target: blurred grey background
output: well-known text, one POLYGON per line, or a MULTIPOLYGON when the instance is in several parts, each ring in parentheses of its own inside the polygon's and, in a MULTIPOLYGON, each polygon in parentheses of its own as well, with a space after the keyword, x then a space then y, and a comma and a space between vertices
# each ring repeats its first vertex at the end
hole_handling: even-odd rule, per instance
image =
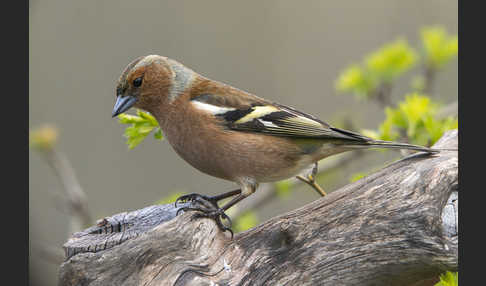
MULTIPOLYGON (((31 0, 29 12, 30 63, 29 68, 29 128, 35 128, 47 122, 57 126, 60 132, 58 149, 67 155, 88 198, 89 209, 95 219, 148 206, 175 191, 215 194, 232 189, 235 185, 198 172, 177 156, 167 142, 148 138, 133 150, 129 150, 122 135, 125 127, 111 118, 116 80, 130 61, 141 55, 158 54, 173 58, 206 76, 310 113, 333 124, 349 116, 357 128, 375 128, 384 117, 384 111, 371 102, 360 102, 350 95, 336 95, 334 82, 341 71, 351 63, 360 61, 364 55, 399 37, 405 37, 414 48, 419 45, 419 29, 426 25, 442 25, 450 34, 458 34, 457 1, 433 0, 394 1, 386 0, 352 1, 114 1, 89 0, 81 1, 31 0)), ((56 285, 58 266, 50 262, 38 250, 45 245, 60 249, 70 234, 68 216, 57 209, 53 194, 61 193, 61 186, 51 170, 36 152, 29 153, 29 191, 30 279, 33 285, 56 285)), ((440 100, 446 103, 457 99, 457 59, 438 76, 435 88, 440 100)), ((313 191, 305 189, 294 194, 291 200, 272 205, 259 216, 263 220, 318 198, 313 191)), ((352 172, 366 171, 367 162, 357 162, 357 166, 344 172, 342 181, 323 187, 333 189, 346 184, 352 172)), ((401 98, 408 89, 409 81, 403 81, 395 88, 394 97, 401 98)), ((384 156, 381 152, 368 151, 376 161, 384 156)))

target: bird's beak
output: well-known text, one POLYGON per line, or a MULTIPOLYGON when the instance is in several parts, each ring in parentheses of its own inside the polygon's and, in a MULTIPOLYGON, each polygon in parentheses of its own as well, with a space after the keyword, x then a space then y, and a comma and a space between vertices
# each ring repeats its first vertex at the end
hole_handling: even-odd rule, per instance
POLYGON ((121 95, 118 95, 112 113, 112 117, 114 117, 124 112, 134 105, 137 100, 137 98, 132 96, 126 96, 122 97, 121 95))

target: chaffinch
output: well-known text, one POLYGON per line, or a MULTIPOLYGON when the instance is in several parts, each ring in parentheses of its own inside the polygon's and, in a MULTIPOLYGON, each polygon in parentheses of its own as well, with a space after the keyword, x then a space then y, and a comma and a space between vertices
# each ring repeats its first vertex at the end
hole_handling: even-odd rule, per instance
POLYGON ((174 60, 158 55, 150 55, 140 57, 129 63, 119 78, 116 90, 116 101, 112 115, 116 116, 132 107, 142 109, 151 113, 158 121, 165 137, 176 152, 191 165, 204 173, 237 183, 240 189, 212 197, 196 194, 185 195, 176 200, 176 206, 178 201, 190 201, 199 202, 200 208, 180 208, 186 211, 197 210, 198 217, 209 217, 215 220, 220 228, 231 232, 231 219, 223 212, 243 199, 254 193, 259 183, 277 181, 296 176, 310 185, 322 195, 326 194, 314 181, 318 161, 329 156, 347 151, 366 148, 387 148, 408 149, 433 153, 439 150, 409 144, 375 140, 356 133, 334 127, 313 116, 284 105, 269 101, 233 87, 204 77, 174 60), (229 197, 233 197, 230 201, 220 208, 216 202, 229 197), (228 219, 230 226, 226 227, 220 219, 228 219))

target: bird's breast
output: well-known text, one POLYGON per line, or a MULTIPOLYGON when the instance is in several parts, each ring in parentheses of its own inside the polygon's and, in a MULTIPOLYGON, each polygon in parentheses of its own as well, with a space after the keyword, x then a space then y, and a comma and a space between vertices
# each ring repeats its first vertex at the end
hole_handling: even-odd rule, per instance
POLYGON ((188 116, 179 119, 179 124, 173 124, 163 128, 165 136, 179 156, 191 165, 202 172, 220 178, 237 182, 243 177, 251 178, 258 182, 266 182, 282 180, 294 176, 307 166, 312 163, 312 158, 303 154, 301 149, 289 139, 261 134, 228 130, 211 120, 195 119, 188 116), (185 122, 182 120, 191 120, 185 122))

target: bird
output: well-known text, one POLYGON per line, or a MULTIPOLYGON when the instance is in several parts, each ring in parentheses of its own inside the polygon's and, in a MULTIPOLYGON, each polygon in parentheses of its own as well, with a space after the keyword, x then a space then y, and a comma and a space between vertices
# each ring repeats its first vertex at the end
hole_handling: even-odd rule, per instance
POLYGON ((262 98, 224 83, 210 79, 192 70, 176 60, 161 55, 149 55, 136 58, 127 65, 119 77, 116 87, 115 102, 112 113, 112 118, 134 107, 148 112, 156 118, 165 137, 178 155, 195 168, 208 175, 236 183, 240 188, 215 196, 193 193, 179 197, 174 203, 192 201, 196 206, 181 208, 177 211, 196 211, 196 217, 204 217, 213 219, 222 231, 229 231, 233 237, 230 217, 224 212, 256 191, 260 183, 273 182, 296 177, 310 185, 322 196, 326 195, 325 191, 314 181, 318 162, 327 157, 344 152, 360 149, 377 148, 407 149, 434 154, 440 150, 405 143, 377 140, 367 137, 355 132, 334 127, 314 116, 285 105, 262 98), (217 202, 231 197, 227 203, 220 207, 217 202))

